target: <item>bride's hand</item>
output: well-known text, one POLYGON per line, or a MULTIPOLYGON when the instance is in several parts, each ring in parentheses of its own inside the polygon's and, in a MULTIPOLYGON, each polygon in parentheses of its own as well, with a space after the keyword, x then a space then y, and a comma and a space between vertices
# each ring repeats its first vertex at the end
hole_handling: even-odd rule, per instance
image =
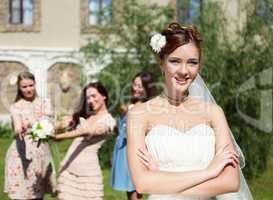
POLYGON ((227 147, 231 144, 227 144, 227 145, 223 147, 218 151, 209 165, 206 170, 208 171, 208 172, 213 178, 218 176, 223 170, 227 165, 231 165, 235 168, 239 163, 239 158, 238 154, 234 151, 227 150, 227 147))
POLYGON ((150 154, 147 150, 146 148, 141 148, 140 150, 139 148, 137 154, 141 163, 146 167, 148 168, 146 169, 153 171, 157 171, 158 169, 157 165, 155 163, 152 158, 150 154))

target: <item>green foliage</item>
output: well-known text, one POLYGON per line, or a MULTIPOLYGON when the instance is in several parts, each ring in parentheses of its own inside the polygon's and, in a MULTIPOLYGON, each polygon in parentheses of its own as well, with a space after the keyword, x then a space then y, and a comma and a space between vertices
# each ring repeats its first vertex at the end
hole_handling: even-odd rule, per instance
MULTIPOLYGON (((139 72, 143 70, 153 72, 156 76, 160 76, 160 71, 155 61, 154 56, 148 45, 152 33, 162 30, 173 18, 173 10, 170 6, 164 7, 160 7, 156 5, 139 4, 137 1, 123 0, 119 9, 115 10, 115 14, 116 18, 112 25, 105 29, 106 28, 100 30, 98 39, 90 41, 90 43, 81 50, 89 60, 106 66, 99 74, 99 78, 107 88, 109 93, 109 109, 115 116, 119 115, 118 110, 119 106, 128 102, 130 97, 131 89, 131 82, 133 77, 139 72)), ((110 166, 115 141, 115 137, 111 136, 100 150, 100 163, 103 168, 110 166)))
POLYGON ((116 135, 111 135, 113 136, 109 136, 102 146, 99 151, 99 159, 101 168, 104 169, 111 167, 112 163, 113 154, 113 150, 115 142, 116 137, 114 136, 116 135))
MULTIPOLYGON (((232 130, 238 142, 246 157, 246 167, 243 171, 247 177, 253 177, 261 173, 266 167, 269 159, 272 140, 272 130, 263 130, 254 123, 244 119, 239 111, 241 111, 248 116, 252 118, 259 119, 264 112, 271 113, 272 118, 272 108, 270 102, 265 102, 265 98, 272 102, 272 91, 273 43, 273 33, 272 24, 269 26, 267 18, 272 18, 273 13, 266 13, 266 15, 258 16, 254 13, 248 13, 249 17, 247 22, 244 27, 233 35, 225 35, 225 20, 218 16, 216 11, 213 11, 212 5, 207 5, 216 20, 211 23, 209 18, 205 19, 200 26, 204 37, 204 52, 203 59, 204 67, 202 71, 202 75, 209 84, 216 100, 224 110, 232 130), (247 86, 251 89, 244 91, 241 89, 247 86), (250 87, 252 78, 254 83, 250 87)), ((265 127, 273 121, 269 116, 266 120, 262 118, 261 127, 265 127)), ((273 2, 266 1, 268 7, 273 6, 273 2)))
MULTIPOLYGON (((241 117, 243 113, 250 117, 258 119, 264 111, 261 109, 271 109, 263 104, 264 92, 272 92, 272 79, 269 85, 264 83, 272 74, 273 58, 273 44, 272 21, 267 20, 272 17, 272 12, 263 12, 263 14, 256 15, 255 11, 250 11, 246 8, 248 19, 244 27, 233 33, 228 31, 227 20, 222 14, 221 9, 217 3, 207 3, 203 5, 203 11, 202 20, 196 24, 203 36, 202 65, 201 74, 209 86, 217 102, 224 110, 231 128, 236 139, 245 154, 246 160, 246 166, 244 170, 245 175, 249 178, 254 177, 262 172, 266 168, 272 141, 272 135, 266 130, 260 129, 267 126, 264 119, 260 128, 254 122, 250 122, 241 117), (241 89, 246 86, 251 85, 248 81, 254 79, 254 85, 251 89, 242 92, 241 89), (269 70, 267 74, 265 70, 269 70)), ((148 5, 140 5, 135 1, 125 0, 121 10, 117 14, 119 17, 113 25, 107 29, 101 30, 99 37, 91 41, 87 46, 82 49, 87 58, 98 63, 106 65, 99 75, 99 79, 105 84, 110 94, 110 105, 114 105, 109 110, 116 115, 118 106, 126 102, 130 93, 130 84, 133 76, 138 72, 143 70, 153 72, 157 77, 161 77, 159 67, 156 63, 149 45, 149 40, 152 33, 164 29, 174 16, 172 8, 153 6, 152 10, 148 5)), ((109 152, 113 144, 113 140, 106 148, 102 148, 101 153, 108 156, 100 156, 104 159, 111 159, 109 152)), ((267 0, 265 8, 272 8, 273 4, 271 0, 267 0)), ((272 118, 267 119, 268 124, 272 123, 272 118)), ((110 163, 107 160, 102 163, 110 163)))
POLYGON ((141 4, 131 0, 123 0, 119 8, 115 10, 115 15, 114 22, 106 30, 105 28, 100 30, 98 38, 91 40, 89 44, 82 49, 87 59, 93 62, 97 62, 100 65, 106 65, 99 75, 99 79, 104 83, 109 90, 111 99, 110 97, 111 112, 117 113, 117 109, 119 105, 127 102, 130 95, 130 86, 133 76, 137 73, 143 70, 152 72, 158 76, 160 72, 159 68, 156 64, 153 53, 148 46, 151 34, 162 29, 168 23, 172 20, 174 11, 171 7, 161 7, 154 5, 141 4), (124 99, 120 99, 121 96, 124 99))

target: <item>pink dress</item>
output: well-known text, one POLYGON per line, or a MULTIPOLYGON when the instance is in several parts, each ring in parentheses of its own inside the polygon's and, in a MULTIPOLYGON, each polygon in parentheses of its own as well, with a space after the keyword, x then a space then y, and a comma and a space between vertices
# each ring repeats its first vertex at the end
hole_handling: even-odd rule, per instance
MULTIPOLYGON (((44 194, 53 192, 55 183, 55 174, 53 162, 49 145, 48 143, 41 143, 39 147, 37 147, 37 142, 33 141, 28 133, 24 138, 24 140, 20 140, 17 135, 10 146, 6 154, 5 165, 5 179, 4 192, 6 192, 11 199, 32 199, 43 198, 44 194)), ((24 100, 20 100, 11 106, 10 111, 12 116, 20 119, 21 123, 26 123, 28 120, 31 124, 38 118, 34 115, 41 107, 47 112, 41 112, 46 116, 50 108, 49 104, 37 97, 33 102, 28 102, 24 100)))
MULTIPOLYGON (((103 184, 102 173, 100 167, 98 158, 97 153, 99 149, 105 140, 108 133, 104 134, 90 137, 79 137, 74 140, 61 164, 60 175, 58 179, 58 184, 57 188, 58 192, 58 200, 102 200, 103 194, 103 184)), ((115 121, 109 113, 107 115, 94 123, 100 123, 104 126, 106 125, 111 131, 115 125, 115 121)))

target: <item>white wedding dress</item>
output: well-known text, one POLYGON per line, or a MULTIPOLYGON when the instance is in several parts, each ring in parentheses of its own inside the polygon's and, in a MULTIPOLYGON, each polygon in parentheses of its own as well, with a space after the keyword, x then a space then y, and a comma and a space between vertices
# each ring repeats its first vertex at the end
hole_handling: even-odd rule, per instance
MULTIPOLYGON (((146 136, 145 141, 147 148, 153 159, 161 171, 165 171, 182 172, 188 171, 199 170, 206 168, 209 164, 213 158, 215 154, 215 139, 214 130, 206 124, 200 124, 196 125, 189 130, 184 132, 182 132, 174 128, 167 125, 160 124, 153 127, 146 136)), ((209 200, 215 198, 203 198, 187 197, 179 196, 176 194, 150 194, 149 200, 209 200)))
MULTIPOLYGON (((161 171, 168 171, 179 172, 197 170, 206 168, 215 155, 215 141, 214 130, 206 124, 199 124, 187 131, 182 132, 167 125, 160 124, 155 126, 150 130, 145 139, 145 142, 149 152, 161 171)), ((240 171, 240 190, 235 193, 231 193, 223 194, 213 198, 199 198, 178 196, 177 194, 150 194, 149 200, 253 200, 253 198, 244 177, 241 168, 240 171)), ((216 103, 208 88, 199 74, 189 89, 190 95, 206 102, 216 103)), ((236 142, 231 131, 232 141, 236 149, 240 156, 240 167, 243 168, 245 164, 245 160, 242 152, 236 142)))

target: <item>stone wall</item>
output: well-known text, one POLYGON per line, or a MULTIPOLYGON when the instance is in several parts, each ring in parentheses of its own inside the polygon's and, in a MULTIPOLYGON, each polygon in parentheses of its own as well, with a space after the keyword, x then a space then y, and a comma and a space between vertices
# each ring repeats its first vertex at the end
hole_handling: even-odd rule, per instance
POLYGON ((78 102, 80 97, 81 89, 82 91, 81 82, 82 74, 81 69, 78 65, 66 63, 57 63, 49 69, 48 73, 47 86, 48 92, 47 96, 51 101, 57 116, 71 114, 73 113, 74 109, 78 102))

